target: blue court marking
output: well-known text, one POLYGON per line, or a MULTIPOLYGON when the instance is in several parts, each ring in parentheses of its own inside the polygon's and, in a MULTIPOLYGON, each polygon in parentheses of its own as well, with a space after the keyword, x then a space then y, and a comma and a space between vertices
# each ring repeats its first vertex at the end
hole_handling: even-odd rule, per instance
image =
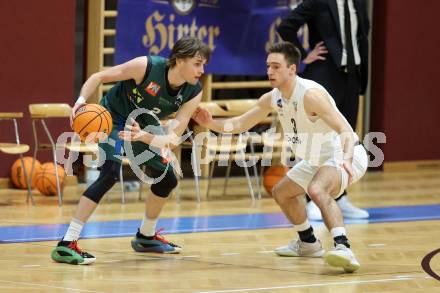
MULTIPOLYGON (((165 228, 166 234, 241 230, 247 230, 290 227, 291 225, 282 213, 264 213, 211 216, 168 218, 160 219, 157 226, 165 228)), ((384 207, 367 209, 370 214, 370 219, 366 220, 345 220, 346 224, 358 224, 392 222, 433 220, 440 219, 440 205, 421 205, 418 206, 384 207)), ((0 227, 0 243, 25 242, 56 240, 62 239, 69 224, 47 224, 45 225, 13 226, 4 226, 0 227)), ((121 237, 133 236, 142 222, 139 220, 122 220, 120 221, 88 222, 85 226, 81 235, 82 238, 98 238, 121 237)), ((321 221, 313 224, 324 225, 321 221)))

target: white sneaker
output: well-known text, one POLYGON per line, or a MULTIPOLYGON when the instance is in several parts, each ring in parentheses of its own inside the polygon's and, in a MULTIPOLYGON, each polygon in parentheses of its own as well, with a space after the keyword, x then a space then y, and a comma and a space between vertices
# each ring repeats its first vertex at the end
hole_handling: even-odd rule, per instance
POLYGON ((322 220, 322 215, 320 210, 316 204, 312 201, 311 201, 306 204, 307 215, 309 220, 322 220))
POLYGON ((341 210, 342 213, 344 218, 360 219, 364 219, 369 218, 369 214, 368 211, 355 207, 349 200, 347 196, 343 196, 338 200, 336 201, 341 210))
POLYGON ((352 251, 343 244, 337 244, 335 248, 329 251, 324 255, 324 259, 329 265, 337 267, 342 267, 346 273, 352 273, 360 268, 360 264, 356 259, 352 251))
POLYGON ((322 247, 320 240, 318 240, 313 243, 302 242, 299 238, 298 240, 290 242, 287 246, 278 247, 274 251, 277 255, 281 256, 294 257, 322 257, 326 251, 322 247))

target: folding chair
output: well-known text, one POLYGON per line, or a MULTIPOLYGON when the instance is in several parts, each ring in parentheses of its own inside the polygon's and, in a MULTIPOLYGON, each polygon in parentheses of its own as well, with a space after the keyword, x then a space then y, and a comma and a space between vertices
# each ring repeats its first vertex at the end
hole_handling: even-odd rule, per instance
MULTIPOLYGON (((245 153, 247 144, 242 141, 242 135, 231 135, 231 144, 226 146, 221 144, 222 142, 218 140, 218 136, 216 141, 208 140, 208 142, 202 146, 206 148, 206 151, 213 155, 213 162, 210 163, 210 168, 209 172, 208 185, 206 197, 209 197, 211 181, 213 176, 215 161, 221 161, 228 160, 228 173, 230 170, 231 161, 230 154, 232 153, 236 159, 238 154, 242 158, 246 157, 245 153)), ((228 117, 235 116, 240 113, 231 111, 227 111, 222 108, 215 102, 202 102, 200 106, 207 109, 213 117, 228 117)), ((255 197, 248 169, 245 165, 243 169, 244 169, 247 180, 249 192, 252 199, 254 202, 255 197)), ((227 180, 225 180, 223 188, 223 194, 227 193, 226 192, 226 188, 227 180)), ((254 175, 257 177, 257 174, 254 175)))
MULTIPOLYGON (((281 158, 281 150, 286 146, 283 146, 283 136, 281 135, 277 140, 273 140, 269 139, 269 135, 265 131, 260 136, 253 140, 261 141, 260 145, 261 144, 265 150, 269 149, 271 153, 265 153, 264 151, 261 153, 256 153, 254 149, 256 144, 252 142, 249 144, 250 148, 252 154, 258 156, 262 163, 263 163, 263 160, 270 159, 277 159, 281 158)), ((223 103, 228 111, 236 113, 239 115, 244 113, 255 106, 258 100, 259 99, 243 99, 241 100, 222 100, 221 103, 223 103)), ((274 128, 278 129, 277 125, 279 121, 275 112, 273 111, 269 116, 262 120, 260 124, 265 124, 270 125, 269 128, 274 128)), ((263 177, 264 168, 265 166, 261 163, 260 175, 255 177, 261 180, 257 180, 258 192, 259 199, 261 199, 261 192, 263 177)), ((257 174, 257 169, 255 164, 254 167, 254 173, 257 174)), ((229 174, 228 172, 227 177, 228 179, 229 174)))
MULTIPOLYGON (((236 115, 240 115, 246 112, 252 108, 257 104, 258 99, 241 99, 239 100, 229 100, 225 101, 225 106, 228 111, 236 115)), ((258 199, 261 199, 261 191, 258 173, 256 163, 252 166, 254 173, 257 187, 258 195, 258 199)), ((261 140, 261 137, 257 134, 254 133, 252 141, 248 144, 250 148, 251 154, 253 156, 262 156, 255 152, 253 140, 261 140)), ((231 165, 229 163, 226 175, 224 194, 227 185, 230 173, 231 165)), ((250 135, 250 132, 246 132, 247 135, 250 135)))
POLYGON ((23 117, 23 113, 19 112, 13 112, 9 113, 1 112, 0 115, 0 120, 12 120, 14 125, 15 137, 16 143, 0 143, 0 151, 6 154, 19 155, 22 167, 24 174, 25 180, 27 183, 27 201, 28 203, 30 198, 32 205, 35 205, 34 199, 31 190, 31 179, 28 175, 24 163, 23 158, 23 154, 29 151, 30 147, 26 144, 21 144, 20 142, 18 128, 18 124, 16 119, 23 117))

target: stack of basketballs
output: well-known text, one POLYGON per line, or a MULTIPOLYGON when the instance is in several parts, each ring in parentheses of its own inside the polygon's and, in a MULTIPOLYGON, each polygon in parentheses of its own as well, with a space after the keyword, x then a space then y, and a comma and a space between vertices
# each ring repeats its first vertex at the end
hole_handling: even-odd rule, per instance
MULTIPOLYGON (((32 157, 24 157, 23 160, 25 170, 28 177, 31 176, 32 183, 31 184, 31 188, 36 188, 44 195, 51 196, 57 194, 55 165, 53 162, 49 162, 42 164, 37 160, 35 160, 34 167, 32 174, 31 174, 33 159, 32 157)), ((11 168, 11 172, 10 177, 13 184, 16 188, 23 189, 27 189, 27 185, 20 158, 14 162, 11 168)), ((61 190, 63 187, 65 176, 65 172, 63 167, 57 164, 58 172, 58 176, 61 190)))
MULTIPOLYGON (((105 139, 110 133, 112 129, 112 118, 110 112, 103 106, 96 104, 86 104, 78 109, 72 125, 73 129, 79 135, 82 142, 89 143, 96 143, 101 139, 105 139)), ((35 160, 32 174, 31 174, 33 159, 32 157, 24 157, 23 160, 27 175, 31 175, 32 181, 31 188, 36 187, 43 195, 53 195, 57 194, 56 179, 55 164, 51 162, 42 164, 37 160, 35 160)), ((20 159, 19 159, 12 164, 11 173, 11 179, 14 186, 21 189, 27 189, 27 184, 20 159)), ((57 164, 60 187, 62 190, 65 177, 65 172, 62 166, 57 164)))

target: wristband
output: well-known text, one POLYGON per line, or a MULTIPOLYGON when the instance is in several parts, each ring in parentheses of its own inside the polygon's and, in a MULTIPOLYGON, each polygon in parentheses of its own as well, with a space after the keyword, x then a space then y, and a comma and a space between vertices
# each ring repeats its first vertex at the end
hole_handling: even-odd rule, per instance
POLYGON ((86 103, 86 98, 84 96, 80 96, 75 103, 76 104, 82 104, 86 103))

